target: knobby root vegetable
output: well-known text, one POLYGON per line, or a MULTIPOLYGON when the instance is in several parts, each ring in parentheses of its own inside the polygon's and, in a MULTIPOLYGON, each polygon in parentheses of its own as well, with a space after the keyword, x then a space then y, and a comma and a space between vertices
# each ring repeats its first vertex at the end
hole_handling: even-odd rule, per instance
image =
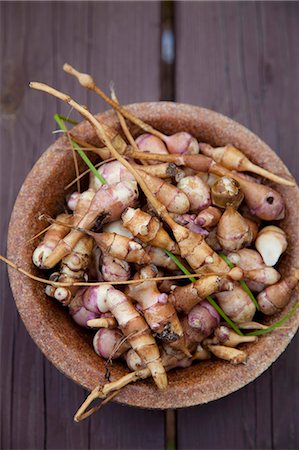
POLYGON ((234 322, 239 323, 251 321, 256 311, 255 306, 252 301, 248 295, 237 282, 235 282, 232 290, 227 292, 220 292, 215 294, 218 301, 219 305, 228 317, 232 319, 234 322))
POLYGON ((151 191, 162 204, 165 205, 168 211, 178 214, 183 214, 187 212, 190 208, 190 203, 188 197, 180 188, 173 185, 157 177, 152 176, 142 170, 142 176, 145 182, 150 188, 151 191))
MULTIPOLYGON (((122 220, 118 220, 118 221, 111 222, 107 224, 104 225, 102 230, 103 230, 104 233, 114 233, 118 235, 127 237, 131 239, 133 237, 132 233, 123 226, 123 224, 122 220)), ((95 236, 92 237, 95 239, 95 236)))
POLYGON ((239 324, 239 328, 243 330, 260 330, 267 329, 267 326, 264 325, 260 323, 256 322, 255 322, 249 321, 251 322, 246 322, 239 324))
MULTIPOLYGON (((228 257, 231 262, 242 269, 244 271, 250 271, 255 270, 257 271, 265 269, 265 265, 261 256, 256 250, 244 248, 236 252, 228 254, 228 257)), ((250 289, 255 292, 261 292, 265 287, 264 283, 257 282, 250 280, 245 277, 244 280, 250 289)))
POLYGON ((126 292, 128 296, 138 302, 141 307, 145 318, 150 327, 155 333, 156 337, 168 343, 169 346, 180 350, 189 356, 191 356, 184 344, 183 335, 183 330, 174 307, 168 300, 167 294, 159 292, 156 281, 147 281, 148 278, 153 278, 157 273, 157 269, 152 265, 141 268, 140 272, 135 275, 136 279, 140 278, 146 280, 139 284, 131 285, 126 288, 126 292))
POLYGON ((140 170, 143 172, 145 172, 150 175, 164 179, 165 178, 174 178, 174 176, 176 180, 177 175, 180 174, 180 171, 174 163, 158 163, 154 165, 143 166, 136 164, 132 163, 132 165, 136 170, 140 170))
POLYGON ((127 262, 116 257, 104 254, 101 258, 101 262, 100 264, 101 268, 101 272, 105 281, 126 281, 130 279, 131 275, 131 271, 130 266, 127 262))
POLYGON ((166 249, 174 253, 178 253, 178 249, 176 244, 170 237, 166 231, 165 231, 160 222, 157 218, 150 215, 140 209, 127 208, 122 215, 123 224, 125 228, 129 229, 130 232, 141 241, 151 245, 166 249))
POLYGON ((169 297, 169 301, 174 305, 175 309, 179 312, 183 312, 186 314, 198 303, 203 301, 206 297, 216 292, 221 291, 227 291, 232 290, 234 285, 231 280, 227 277, 223 277, 216 275, 208 275, 202 278, 201 278, 196 281, 185 286, 176 286, 169 297))
POLYGON ((221 217, 222 213, 218 208, 211 206, 209 206, 209 207, 201 211, 197 216, 195 220, 195 223, 200 226, 206 228, 211 228, 217 225, 221 217))
MULTIPOLYGON (((89 111, 86 107, 84 108, 76 102, 69 96, 41 83, 31 82, 30 87, 46 92, 64 101, 74 108, 94 126, 97 136, 104 142, 112 154, 118 160, 132 173, 150 202, 157 212, 170 227, 179 245, 182 257, 185 257, 192 268, 196 270, 204 263, 208 265, 210 270, 215 271, 215 270, 223 272, 228 270, 226 264, 205 242, 202 237, 197 234, 191 232, 178 224, 171 218, 164 205, 156 199, 143 179, 135 169, 114 149, 110 139, 106 134, 102 126, 89 111)), ((208 159, 208 165, 212 165, 213 161, 202 155, 182 155, 186 158, 202 157, 208 159)), ((60 252, 56 251, 56 256, 65 253, 65 245, 70 243, 65 241, 60 248, 60 252)), ((90 225, 87 220, 86 227, 84 223, 82 228, 88 228, 90 225)), ((161 157, 167 157, 172 155, 157 155, 161 157)), ((104 186, 96 193, 96 195, 106 186, 104 186)), ((85 79, 90 77, 86 74, 85 79)), ((76 235, 72 239, 74 242, 76 235)), ((141 152, 137 152, 144 156, 141 152)))
POLYGON ((185 316, 182 320, 182 324, 184 332, 184 337, 186 346, 192 354, 195 351, 199 343, 200 343, 207 337, 212 334, 215 329, 220 323, 220 317, 216 310, 206 301, 204 301, 199 304, 195 306, 189 311, 188 316, 185 316))
MULTIPOLYGON (((137 137, 136 141, 135 141, 140 152, 153 153, 164 154, 168 154, 167 148, 166 147, 162 140, 156 136, 153 135, 148 133, 146 133, 137 137)), ((149 165, 154 165, 159 164, 154 161, 148 161, 149 165)))
POLYGON ((267 226, 262 229, 259 233, 255 242, 255 246, 261 255, 265 264, 268 266, 274 266, 278 261, 282 253, 286 250, 287 246, 287 241, 285 232, 281 228, 274 226, 267 226))
POLYGON ((211 169, 217 176, 227 176, 232 178, 238 182, 244 195, 245 201, 251 213, 264 220, 270 221, 283 219, 285 214, 285 208, 284 201, 280 194, 271 187, 250 181, 218 165, 214 165, 211 169))
MULTIPOLYGON (((154 154, 150 156, 157 161, 166 162, 173 162, 178 165, 185 165, 199 171, 208 171, 220 177, 225 176, 229 178, 232 178, 238 182, 244 195, 246 203, 249 208, 251 213, 264 220, 279 220, 283 218, 285 213, 284 202, 280 194, 269 186, 267 186, 253 182, 232 172, 217 164, 210 158, 203 155, 160 155, 154 154)), ((135 158, 146 160, 148 155, 140 152, 129 151, 127 154, 135 158)))
POLYGON ((226 326, 220 326, 214 331, 214 335, 211 339, 207 339, 204 343, 204 345, 207 344, 212 345, 216 344, 220 344, 229 347, 235 347, 243 343, 254 342, 258 339, 257 336, 241 336, 236 333, 232 330, 226 326))
POLYGON ((265 285, 272 285, 276 283, 280 280, 281 276, 279 272, 273 268, 271 267, 264 267, 262 268, 245 271, 243 269, 243 273, 246 279, 265 285))
POLYGON ((226 209, 219 221, 217 227, 217 237, 220 244, 222 248, 228 251, 236 251, 252 242, 253 236, 251 229, 248 223, 234 208, 229 206, 226 209))
POLYGON ((125 294, 109 285, 101 285, 103 286, 93 287, 88 289, 88 295, 94 298, 98 309, 102 313, 111 312, 117 321, 120 328, 123 333, 132 347, 146 364, 150 371, 158 387, 161 389, 167 388, 167 377, 160 358, 159 350, 147 324, 143 318, 134 307, 125 294))
POLYGON ((180 214, 182 215, 175 214, 171 214, 171 216, 175 221, 177 223, 184 226, 194 233, 197 233, 203 236, 208 236, 209 232, 196 223, 196 215, 194 214, 180 214))
POLYGON ((190 202, 190 207, 186 212, 189 210, 192 212, 197 212, 210 206, 211 202, 210 193, 210 189, 208 185, 199 177, 195 176, 190 176, 183 178, 178 182, 177 187, 186 194, 190 202))
POLYGON ((83 327, 88 328, 88 321, 99 318, 101 314, 96 307, 93 307, 93 305, 84 301, 85 294, 88 290, 84 288, 78 290, 75 295, 72 299, 69 305, 69 311, 72 318, 77 324, 83 327))
POLYGON ((216 252, 221 252, 222 250, 222 248, 217 237, 217 226, 215 226, 215 227, 210 230, 209 229, 209 234, 206 239, 206 243, 216 252))
MULTIPOLYGON (((97 225, 110 221, 114 221, 120 218, 120 216, 125 209, 129 206, 133 206, 135 203, 138 195, 136 181, 126 181, 110 185, 104 185, 95 193, 87 211, 77 225, 77 228, 91 229, 97 222, 97 225)), ((68 255, 80 239, 85 234, 80 231, 73 230, 58 242, 56 246, 47 257, 44 261, 43 267, 48 268, 54 267, 64 256, 68 255)))
POLYGON ((231 145, 227 145, 223 147, 214 148, 207 144, 200 143, 199 146, 200 150, 206 155, 214 159, 218 163, 222 165, 226 168, 230 170, 243 171, 249 171, 255 173, 271 180, 277 183, 282 184, 288 186, 295 186, 295 182, 281 177, 274 174, 259 166, 254 164, 239 150, 235 147, 231 145))
POLYGON ((216 345, 208 345, 207 347, 209 351, 215 355, 216 357, 230 362, 231 364, 236 365, 241 363, 245 363, 247 359, 247 355, 245 352, 238 349, 232 348, 226 346, 216 345))
POLYGON ((101 248, 102 252, 115 258, 126 261, 130 263, 135 263, 140 265, 144 265, 152 263, 158 266, 164 267, 170 270, 177 270, 177 265, 160 248, 149 246, 142 247, 142 245, 135 241, 125 236, 121 236, 115 233, 98 233, 88 232, 89 235, 93 237, 98 246, 101 248))
POLYGON ((213 185, 212 184, 211 191, 212 203, 216 206, 223 208, 230 206, 234 207, 237 210, 244 198, 244 195, 241 190, 239 183, 235 180, 229 177, 224 176, 217 179, 213 185))
POLYGON ((283 309, 288 303, 290 299, 291 295, 293 291, 297 285, 299 277, 299 271, 297 268, 294 273, 284 278, 279 282, 268 287, 264 290, 258 294, 257 299, 262 313, 267 315, 271 315, 276 313, 283 309))
MULTIPOLYGON (((98 171, 106 181, 107 184, 113 184, 126 181, 134 181, 134 178, 127 168, 124 167, 120 162, 116 160, 117 161, 111 161, 104 164, 99 167, 98 171)), ((101 181, 91 172, 90 175, 90 179, 89 188, 97 191, 102 185, 101 181)))
POLYGON ((102 328, 113 329, 117 327, 117 323, 114 317, 100 317, 102 318, 88 320, 87 322, 87 326, 91 328, 102 328))
POLYGON ((93 341, 93 347, 96 353, 106 359, 114 359, 118 358, 126 351, 130 348, 130 344, 125 340, 123 335, 121 331, 117 329, 111 329, 101 328, 95 335, 93 341))
POLYGON ((55 248, 61 239, 62 239, 68 234, 70 230, 69 226, 73 220, 73 216, 66 214, 61 214, 56 217, 56 221, 53 223, 45 234, 43 240, 37 247, 33 253, 33 262, 37 267, 42 268, 44 267, 44 262, 51 253, 55 248), (63 225, 65 222, 65 226, 63 225))
MULTIPOLYGON (((50 278, 55 281, 64 282, 83 281, 85 278, 93 247, 93 241, 89 236, 84 236, 77 243, 71 253, 63 258, 60 265, 59 272, 52 273, 50 278)), ((79 288, 75 286, 65 287, 56 287, 48 285, 45 289, 46 295, 53 297, 64 305, 67 305, 71 302, 72 298, 79 288)))

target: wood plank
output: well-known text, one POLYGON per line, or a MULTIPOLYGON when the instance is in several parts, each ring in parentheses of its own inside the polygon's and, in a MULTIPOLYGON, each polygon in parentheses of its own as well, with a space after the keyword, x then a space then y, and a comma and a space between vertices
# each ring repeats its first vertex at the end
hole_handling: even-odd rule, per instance
MULTIPOLYGON (((196 104, 222 112, 249 127, 278 152, 295 176, 299 176, 298 156, 293 150, 294 143, 298 140, 298 117, 299 97, 297 88, 299 59, 296 46, 299 36, 296 22, 299 12, 299 4, 278 2, 261 2, 201 3, 181 2, 176 4, 176 101, 196 104)), ((296 410, 298 406, 298 356, 298 335, 277 363, 253 383, 228 397, 211 404, 178 412, 178 444, 180 448, 297 448, 299 441, 296 410)))
MULTIPOLYGON (((1 233, 5 237, 11 209, 15 198, 25 176, 42 151, 56 138, 50 133, 54 128, 52 117, 56 111, 68 114, 70 109, 45 95, 30 91, 27 87, 30 80, 43 81, 70 92, 82 103, 87 104, 89 100, 94 111, 105 110, 106 106, 80 87, 75 81, 61 71, 62 64, 67 61, 83 70, 91 71, 107 91, 110 79, 114 79, 121 101, 126 102, 159 99, 159 3, 144 4, 138 3, 127 4, 106 2, 98 3, 68 2, 64 3, 1 3, 1 145, 1 233)), ((1 296, 0 309, 1 345, 1 448, 53 449, 84 448, 162 448, 164 440, 163 413, 138 410, 114 404, 109 406, 89 422, 78 425, 73 423, 72 415, 86 396, 84 391, 62 375, 44 359, 26 331, 17 314, 7 281, 6 269, 1 264, 1 296)), ((3 239, 1 252, 5 254, 5 244, 3 239)))

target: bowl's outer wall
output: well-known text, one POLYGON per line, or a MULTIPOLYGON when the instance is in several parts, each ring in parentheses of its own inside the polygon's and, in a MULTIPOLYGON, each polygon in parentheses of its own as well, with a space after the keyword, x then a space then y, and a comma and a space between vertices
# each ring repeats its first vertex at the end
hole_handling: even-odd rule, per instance
MULTIPOLYGON (((258 342, 244 346, 248 354, 247 364, 237 366, 218 360, 206 361, 183 370, 174 370, 169 373, 169 387, 164 392, 158 391, 150 380, 142 381, 126 387, 118 396, 118 401, 131 405, 147 408, 177 408, 205 403, 229 394, 251 382, 271 365, 284 350, 298 329, 299 317, 298 312, 288 322, 287 328, 280 329, 259 338, 258 342)), ((75 325, 71 318, 63 308, 45 295, 43 285, 24 277, 13 269, 9 269, 10 281, 17 307, 29 333, 44 354, 61 372, 89 390, 93 389, 99 382, 104 384, 105 369, 103 360, 96 355, 92 348, 92 334, 75 325)), ((39 159, 27 177, 18 195, 10 222, 8 241, 8 255, 15 263, 33 273, 40 275, 32 263, 31 257, 36 242, 27 241, 44 227, 45 223, 37 220, 39 215, 45 213, 55 216, 62 211, 65 197, 65 187, 75 176, 71 152, 62 150, 67 145, 66 138, 60 138, 39 159)), ((190 131, 198 140, 221 146, 229 143, 238 147, 255 162, 270 170, 283 176, 290 176, 289 172, 277 155, 253 133, 234 121, 222 115, 209 110, 189 105, 162 102, 134 104, 127 107, 135 114, 158 129, 168 134, 178 131, 190 131)), ((288 188, 275 185, 275 189, 283 195, 286 203, 286 218, 279 224, 288 234, 289 246, 278 268, 282 274, 288 274, 291 267, 299 267, 298 232, 298 211, 299 197, 298 188, 288 188)), ((72 130, 89 142, 98 143, 95 134, 89 123, 82 122, 72 130)), ((109 126, 119 129, 115 112, 109 111, 98 116, 99 120, 103 121, 109 126)), ((111 380, 116 379, 128 372, 122 364, 115 362, 111 369, 111 380)), ((293 295, 291 301, 281 314, 269 319, 268 323, 277 320, 295 305, 298 289, 293 295)), ((79 166, 83 171, 83 163, 79 166)))

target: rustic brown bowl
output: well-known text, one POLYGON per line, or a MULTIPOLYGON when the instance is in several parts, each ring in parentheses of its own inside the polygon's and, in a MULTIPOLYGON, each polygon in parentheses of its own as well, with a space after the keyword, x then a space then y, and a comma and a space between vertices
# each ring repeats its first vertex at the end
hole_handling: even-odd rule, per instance
MULTIPOLYGON (((117 398, 119 402, 146 408, 178 408, 205 403, 222 397, 244 386, 255 379, 271 365, 285 349, 297 330, 299 321, 299 314, 295 314, 288 322, 287 327, 263 336, 257 342, 246 346, 249 357, 245 365, 233 366, 226 362, 215 360, 206 361, 182 370, 174 370, 169 373, 169 388, 163 392, 158 391, 151 380, 142 381, 126 387, 117 398)), ((93 332, 85 330, 76 325, 62 306, 45 296, 43 285, 28 278, 9 268, 10 281, 17 307, 28 331, 45 356, 63 373, 90 391, 100 382, 104 382, 104 361, 95 354, 91 345, 93 332)), ((36 219, 40 214, 45 213, 54 216, 62 210, 65 196, 64 186, 70 182, 75 176, 71 152, 62 150, 67 144, 66 138, 60 138, 39 159, 27 177, 17 198, 10 222, 8 242, 8 256, 20 266, 32 272, 40 275, 32 263, 31 258, 35 243, 27 243, 29 239, 45 226, 36 219)), ((150 124, 168 134, 183 130, 189 131, 200 140, 216 145, 224 145, 230 143, 242 149, 253 161, 274 172, 283 176, 290 176, 286 167, 274 152, 254 134, 239 124, 220 114, 209 110, 189 105, 162 102, 137 104, 127 107, 133 112, 150 124)), ((285 198, 286 206, 286 217, 280 224, 288 236, 289 246, 281 261, 279 270, 286 275, 291 267, 299 267, 298 232, 298 218, 297 211, 299 196, 297 187, 291 188, 274 186, 285 198)), ((88 123, 82 122, 73 130, 83 139, 93 142, 97 141, 94 131, 88 123)), ((99 120, 118 128, 118 123, 115 113, 109 111, 98 116, 99 120)), ((112 380, 117 379, 126 373, 126 369, 121 363, 115 362, 111 368, 112 380)), ((268 324, 276 321, 294 306, 296 299, 295 292, 291 301, 281 314, 269 319, 268 324)))

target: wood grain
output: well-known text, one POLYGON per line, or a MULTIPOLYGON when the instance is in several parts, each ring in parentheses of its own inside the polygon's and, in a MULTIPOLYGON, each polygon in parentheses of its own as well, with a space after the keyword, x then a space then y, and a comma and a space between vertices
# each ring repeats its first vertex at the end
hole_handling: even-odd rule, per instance
MULTIPOLYGON (((298 25, 299 3, 269 2, 223 2, 199 3, 181 2, 176 4, 176 46, 177 50, 176 69, 176 101, 196 104, 219 111, 242 123, 256 133, 274 149, 286 163, 295 176, 299 177, 298 153, 293 149, 299 137, 298 116, 299 101, 298 84, 298 71, 299 59, 297 47, 299 36, 298 25)), ((299 443, 297 420, 298 408, 298 335, 281 358, 255 382, 228 397, 211 404, 178 412, 178 446, 185 449, 194 448, 276 448, 297 448, 299 443)))
MULTIPOLYGON (((106 109, 106 105, 84 90, 72 79, 60 70, 65 60, 83 70, 91 70, 101 86, 108 91, 110 79, 114 80, 121 101, 128 102, 159 98, 159 29, 160 11, 158 2, 145 5, 137 2, 129 5, 121 2, 85 3, 81 2, 23 3, 1 3, 1 209, 1 235, 6 236, 8 222, 15 197, 26 175, 38 157, 56 137, 50 133, 54 130, 53 113, 58 112, 69 114, 69 109, 52 98, 28 89, 29 80, 43 81, 73 94, 76 99, 85 104, 89 103, 95 112, 106 109)), ((17 314, 8 283, 5 266, 1 265, 1 297, 0 308, 1 348, 1 395, 0 446, 4 449, 72 449, 103 448, 107 449, 162 448, 164 443, 163 413, 158 411, 144 411, 111 404, 89 422, 74 425, 72 416, 86 395, 84 391, 62 375, 46 361, 29 336, 17 314)), ((1 253, 5 254, 5 239, 1 239, 1 253)))
MULTIPOLYGON (((90 105, 94 112, 106 109, 106 105, 92 94, 81 89, 75 81, 60 70, 65 60, 81 69, 92 72, 100 85, 107 92, 112 79, 122 103, 159 99, 161 86, 179 101, 200 105, 223 112, 251 129, 275 149, 295 175, 299 176, 297 145, 299 138, 299 102, 298 85, 299 73, 298 40, 299 3, 293 2, 180 2, 174 3, 176 47, 175 72, 166 75, 176 85, 169 90, 160 78, 160 33, 160 2, 54 2, 50 3, 24 2, 2 2, 0 6, 1 70, 0 74, 1 138, 0 228, 2 237, 6 235, 11 210, 18 191, 26 175, 40 154, 56 138, 50 133, 54 128, 52 117, 55 111, 69 114, 69 109, 55 100, 28 89, 28 82, 33 79, 46 82, 73 94, 80 102, 90 105)), ((164 416, 162 412, 140 410, 112 404, 88 422, 77 424, 72 423, 72 415, 87 393, 63 376, 46 361, 29 336, 17 314, 7 280, 6 268, 1 264, 0 339, 1 396, 0 401, 0 448, 5 449, 115 449, 164 448, 164 416)), ((294 449, 299 447, 298 420, 298 336, 274 365, 255 382, 228 397, 207 405, 177 411, 177 444, 182 449, 256 448, 294 449)), ((5 239, 1 239, 1 254, 5 253, 5 239)))

